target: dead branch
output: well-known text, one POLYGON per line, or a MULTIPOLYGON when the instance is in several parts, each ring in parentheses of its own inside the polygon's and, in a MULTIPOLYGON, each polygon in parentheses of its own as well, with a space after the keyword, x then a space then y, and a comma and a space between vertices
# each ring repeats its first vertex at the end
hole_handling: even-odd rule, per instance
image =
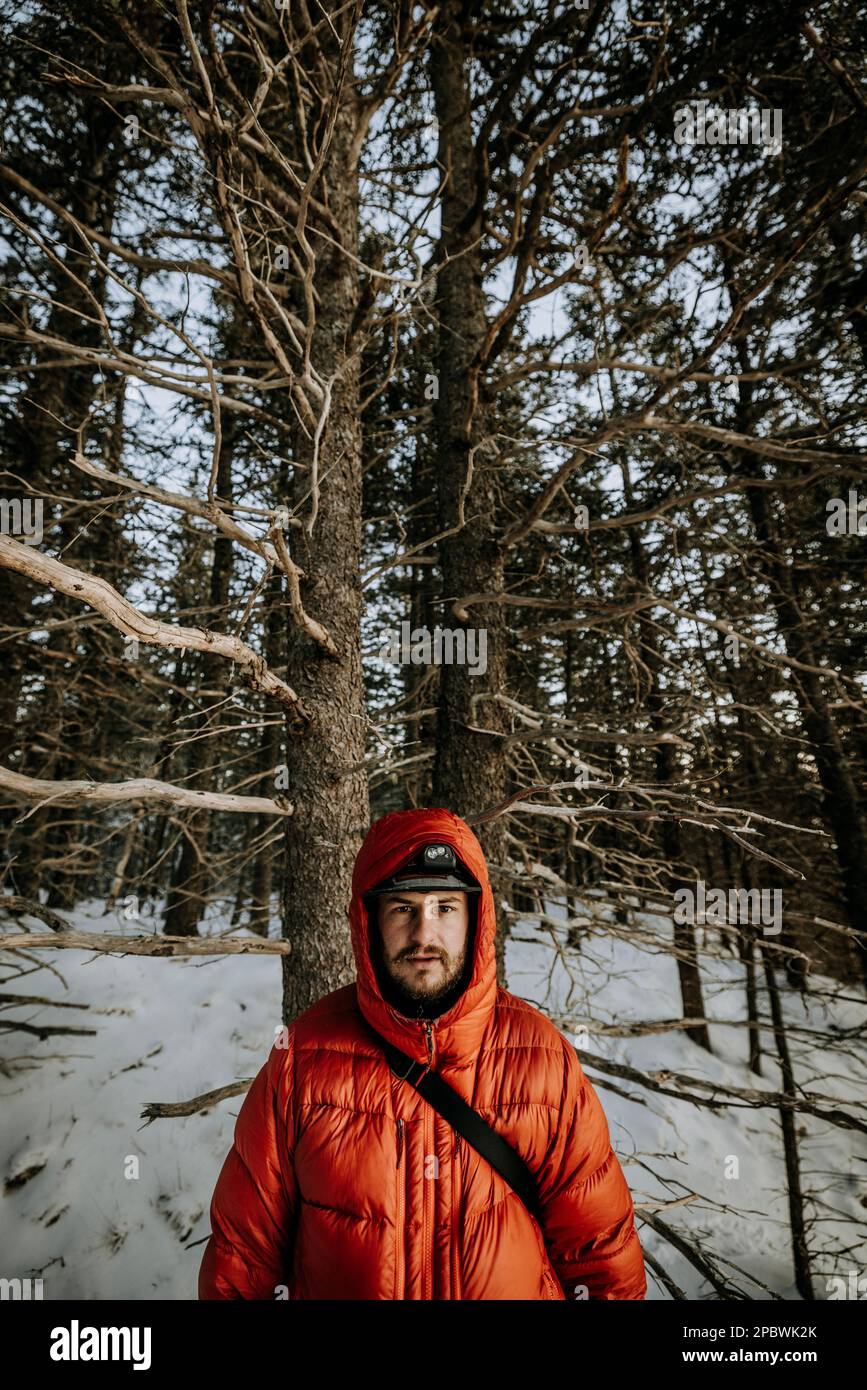
POLYGON ((184 1117, 210 1109, 222 1100, 245 1093, 252 1084, 254 1078, 250 1077, 224 1086, 186 1101, 171 1103, 147 1103, 141 1112, 141 1116, 149 1125, 154 1119, 184 1117))
MULTIPOLYGON (((826 1098, 808 1094, 795 1098, 779 1092, 728 1086, 667 1070, 644 1072, 576 1048, 579 1059, 607 1075, 619 1076, 661 1094, 689 1101, 698 1106, 714 1110, 720 1108, 764 1108, 787 1109, 810 1115, 843 1129, 867 1134, 867 1123, 836 1108, 825 1108, 821 1103, 826 1098), (707 1097, 694 1094, 695 1089, 710 1093, 707 1097), (674 1086, 665 1086, 666 1081, 674 1082, 674 1086)), ((562 1028, 564 1020, 555 1020, 562 1028)))
POLYGON ((50 1037, 62 1035, 69 1036, 97 1036, 97 1029, 66 1026, 36 1025, 18 1021, 9 1021, 0 1019, 0 1029, 4 1032, 22 1032, 36 1037, 41 1041, 50 1037))
POLYGON ((310 725, 311 716, 296 693, 268 668, 263 658, 236 637, 200 629, 170 625, 140 612, 103 579, 73 568, 3 534, 0 538, 0 565, 81 601, 103 614, 117 630, 149 644, 175 649, 191 649, 219 655, 236 664, 246 685, 253 691, 261 691, 286 708, 290 715, 289 724, 295 733, 310 725))
POLYGON ((16 1007, 26 1005, 43 1005, 54 1008, 78 1009, 89 1010, 92 1006, 87 1003, 81 1003, 51 999, 47 997, 23 995, 12 993, 0 993, 0 1007, 16 1007))
POLYGON ((100 933, 77 932, 71 931, 56 936, 45 933, 15 934, 0 934, 0 950, 39 949, 73 949, 108 954, 159 957, 238 955, 289 955, 292 948, 289 941, 234 937, 134 936, 112 935, 100 933))
POLYGON ((5 792, 15 801, 34 803, 29 815, 45 804, 110 806, 119 804, 142 803, 154 810, 176 807, 254 814, 264 814, 285 817, 294 814, 293 804, 287 801, 255 796, 240 796, 229 793, 199 791, 147 778, 132 779, 115 783, 98 783, 90 781, 54 781, 28 777, 0 766, 0 792, 5 792))
POLYGON ((695 1267, 712 1286, 723 1300, 743 1301, 747 1299, 747 1295, 720 1277, 711 1263, 691 1244, 679 1233, 648 1209, 640 1212, 643 1220, 661 1235, 695 1267))
POLYGON ((65 933, 70 930, 69 924, 56 912, 35 899, 15 894, 0 896, 0 912, 5 912, 11 915, 31 915, 44 922, 52 931, 65 933))

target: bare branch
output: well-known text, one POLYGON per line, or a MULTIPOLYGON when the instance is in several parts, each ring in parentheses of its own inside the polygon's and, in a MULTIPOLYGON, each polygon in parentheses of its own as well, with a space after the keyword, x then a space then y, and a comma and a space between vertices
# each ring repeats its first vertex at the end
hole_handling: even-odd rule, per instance
POLYGON ((132 779, 115 783, 98 783, 90 781, 54 781, 29 777, 0 766, 0 792, 6 792, 14 801, 33 802, 33 810, 48 804, 110 806, 120 804, 145 804, 154 810, 179 807, 251 814, 265 814, 285 817, 293 814, 294 808, 290 802, 255 796, 241 796, 229 793, 200 791, 146 778, 132 779))
POLYGON ((167 647, 203 651, 224 657, 237 665, 243 682, 253 691, 261 691, 284 707, 290 714, 290 727, 298 733, 309 724, 311 717, 295 692, 269 670, 263 658, 237 638, 204 630, 170 625, 140 612, 103 579, 73 568, 3 534, 0 538, 0 565, 82 601, 103 614, 117 630, 149 644, 167 647))
POLYGON ((69 949, 116 955, 132 955, 158 958, 192 956, 249 955, 289 955, 292 948, 290 942, 263 938, 162 936, 130 936, 70 931, 61 934, 35 933, 16 934, 0 933, 0 950, 14 950, 69 949))

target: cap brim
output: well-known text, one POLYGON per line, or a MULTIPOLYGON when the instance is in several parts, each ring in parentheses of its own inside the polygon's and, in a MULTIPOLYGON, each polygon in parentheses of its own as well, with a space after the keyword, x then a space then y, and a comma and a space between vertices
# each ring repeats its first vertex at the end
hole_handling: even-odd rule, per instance
POLYGON ((468 893, 481 893, 481 886, 466 883, 451 875, 437 877, 427 876, 417 876, 386 884, 367 891, 363 897, 378 897, 402 892, 439 891, 460 891, 468 893))

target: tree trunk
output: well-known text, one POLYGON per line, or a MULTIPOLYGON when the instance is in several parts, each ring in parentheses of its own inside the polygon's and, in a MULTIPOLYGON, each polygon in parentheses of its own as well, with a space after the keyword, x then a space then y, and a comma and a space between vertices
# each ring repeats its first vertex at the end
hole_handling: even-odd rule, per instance
MULTIPOLYGON (((780 1110, 780 1118, 783 1137, 793 1256, 797 1289, 803 1299, 813 1301, 815 1296, 812 1287, 801 1189, 799 1156, 796 1129, 796 1112, 787 1107, 780 1110)), ((778 990, 772 963, 767 953, 763 953, 765 973, 777 1051, 780 1060, 782 1089, 784 1095, 796 1099, 798 1094, 788 1048, 778 990)))
MULTIPOLYGON (((321 491, 313 534, 293 530, 294 557, 305 573, 300 590, 305 609, 326 627, 339 651, 336 660, 294 624, 287 629, 287 659, 290 681, 312 715, 312 724, 305 732, 287 731, 288 793, 296 808, 285 829, 285 874, 283 886, 283 936, 294 948, 283 962, 283 1012, 287 1024, 326 992, 351 982, 355 974, 347 916, 353 868, 369 818, 367 778, 364 762, 366 724, 360 636, 361 613, 362 473, 358 360, 347 355, 347 346, 359 297, 358 270, 350 257, 357 255, 357 169, 352 147, 357 122, 351 65, 337 105, 336 124, 322 174, 346 255, 326 241, 316 240, 318 306, 312 353, 313 365, 325 379, 334 377, 330 409, 320 442, 321 491)), ((295 470, 293 492, 298 514, 308 521, 314 442, 300 428, 296 434, 295 459, 307 467, 295 470)), ((334 21, 343 30, 348 18, 344 11, 334 21)), ((321 42, 336 64, 330 38, 321 42)))
MULTIPOLYGON (((37 371, 25 385, 12 439, 20 471, 35 496, 44 498, 45 545, 52 544, 51 498, 75 496, 97 497, 100 490, 90 487, 68 460, 72 429, 87 424, 101 381, 91 366, 61 362, 53 369, 37 371)), ((96 103, 86 104, 78 119, 75 155, 78 172, 68 186, 65 205, 86 223, 110 234, 116 201, 116 183, 123 152, 118 147, 115 114, 96 103)), ((65 678, 58 675, 47 685, 38 706, 39 729, 49 736, 49 759, 22 760, 18 770, 60 780, 81 775, 75 751, 82 744, 82 732, 67 686, 79 687, 92 650, 89 639, 61 626, 51 640, 52 651, 67 654, 65 678)), ((47 288, 52 300, 47 335, 93 349, 100 343, 100 328, 94 321, 94 303, 105 302, 105 273, 91 263, 82 268, 78 241, 64 229, 61 236, 70 243, 63 260, 72 274, 51 264, 47 288)), ((39 808, 20 832, 13 877, 22 895, 37 898, 45 880, 45 859, 62 859, 79 834, 78 814, 73 808, 39 808)), ((85 570, 95 557, 117 550, 114 518, 84 509, 62 509, 57 547, 85 570)), ((62 909, 74 906, 79 881, 75 874, 59 868, 49 874, 49 903, 62 909)), ((37 611, 39 622, 60 621, 80 612, 80 605, 53 592, 37 611)), ((26 592, 13 580, 18 610, 28 621, 26 592)), ((39 360, 50 367, 52 356, 64 356, 43 348, 39 360)), ((23 673, 13 665, 13 689, 23 673)), ((23 740, 25 750, 32 736, 25 726, 23 740)))
MULTIPOLYGON (((164 916, 164 932, 169 935, 196 935, 205 910, 209 883, 208 856, 211 813, 198 811, 184 818, 186 833, 182 839, 179 857, 174 869, 164 916)), ((234 563, 233 542, 225 535, 216 533, 214 542, 208 601, 215 618, 211 620, 224 626, 228 612, 230 587, 234 563)), ((224 423, 217 470, 216 495, 230 502, 233 495, 232 463, 237 421, 234 417, 224 423)), ((200 772, 214 760, 216 739, 200 737, 188 746, 187 785, 195 786, 202 781, 200 772)), ((229 676, 226 663, 215 656, 203 655, 198 662, 203 689, 214 689, 226 684, 229 676)), ((207 701, 200 721, 194 726, 196 733, 204 732, 212 716, 219 725, 224 704, 223 697, 207 701)), ((209 773, 206 780, 213 787, 213 775, 209 773)))
MULTIPOLYGON (((673 935, 684 1018, 702 1019, 706 1016, 696 942, 695 923, 674 920, 673 935)), ((652 675, 653 683, 645 699, 653 732, 660 735, 666 732, 669 721, 666 714, 667 698, 660 681, 662 658, 656 633, 650 622, 643 622, 640 643, 644 661, 652 675)), ((661 831, 662 846, 668 868, 670 887, 673 894, 681 885, 682 844, 678 822, 664 819, 661 831)), ((663 790, 680 780, 674 747, 666 741, 657 745, 655 756, 656 781, 663 790)), ((649 567, 638 529, 633 526, 628 533, 633 570, 640 591, 648 585, 649 567)), ((711 1053, 712 1049, 707 1024, 699 1023, 685 1029, 689 1039, 711 1053)), ((622 469, 625 499, 630 510, 635 504, 628 464, 624 463, 622 469)))
MULTIPOLYGON (((506 691, 508 630, 502 604, 490 603, 473 606, 468 624, 458 622, 450 608, 455 599, 477 592, 501 594, 504 587, 503 562, 494 531, 499 511, 494 452, 485 441, 487 423, 479 402, 479 357, 487 329, 479 239, 481 232, 480 176, 474 144, 467 51, 460 20, 463 8, 453 0, 445 5, 431 47, 431 74, 439 132, 439 166, 444 185, 441 203, 440 269, 438 279, 439 354, 438 363, 439 397, 436 410, 437 481, 441 529, 459 528, 439 544, 445 600, 444 626, 486 633, 487 670, 474 676, 468 664, 442 664, 433 791, 435 803, 465 815, 505 799, 508 777, 500 736, 508 728, 496 696, 506 691)), ((480 826, 479 839, 486 857, 498 908, 510 887, 497 871, 507 858, 506 822, 502 816, 480 826)), ((499 981, 505 984, 504 920, 498 909, 497 960, 499 981)))
MULTIPOLYGON (((249 926, 261 936, 268 936, 276 850, 273 845, 259 849, 250 872, 249 926)), ((272 670, 281 665, 282 633, 280 629, 283 619, 280 605, 282 586, 279 574, 274 574, 269 582, 266 598, 265 637, 265 660, 272 670)), ((259 789, 260 794, 273 796, 278 787, 274 769, 281 760, 282 734, 280 725, 269 715, 267 719, 267 727, 263 729, 260 750, 261 767, 267 778, 259 789)), ((256 816, 255 821, 255 838, 265 840, 275 828, 274 817, 256 816)))

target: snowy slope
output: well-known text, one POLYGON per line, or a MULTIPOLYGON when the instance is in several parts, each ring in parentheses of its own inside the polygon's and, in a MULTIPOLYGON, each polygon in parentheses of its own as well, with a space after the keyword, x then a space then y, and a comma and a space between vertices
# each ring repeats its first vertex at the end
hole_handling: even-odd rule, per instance
MULTIPOLYGON (((613 1141, 637 1205, 669 1204, 692 1194, 694 1201, 658 1215, 715 1264, 717 1275, 752 1299, 798 1299, 792 1265, 786 1177, 778 1109, 738 1106, 715 1111, 645 1089, 617 1076, 608 1079, 621 1091, 639 1097, 632 1102, 606 1088, 606 1075, 587 1062, 585 1066, 607 1113, 613 1141)), ((588 1052, 648 1073, 675 1072, 733 1088, 777 1092, 783 1083, 771 1032, 762 1031, 762 1076, 756 1076, 747 1065, 747 1028, 711 1026, 712 1056, 677 1031, 616 1039, 594 1030, 594 1026, 677 1018, 680 1011, 676 961, 669 955, 636 949, 631 941, 598 934, 583 943, 580 954, 568 953, 568 975, 551 938, 523 928, 508 957, 510 988, 559 1018, 572 988, 568 1018, 587 1030, 583 1040, 564 1024, 564 1030, 588 1052)), ((821 1205, 806 1210, 817 1218, 808 1235, 815 1298, 828 1298, 830 1276, 863 1275, 867 1256, 867 1136, 835 1127, 818 1117, 797 1116, 802 1192, 813 1194, 821 1205)), ((820 1048, 814 1039, 793 1033, 787 1037, 796 1080, 803 1094, 851 1102, 867 1100, 867 1058, 862 1040, 820 1048)), ((828 1033, 865 1024, 865 990, 820 976, 811 976, 812 999, 787 988, 784 972, 776 970, 786 1027, 828 1033)), ((744 968, 738 960, 699 950, 707 1016, 742 1023, 745 1017, 744 968)), ((709 1282, 662 1236, 639 1221, 640 1238, 690 1300, 719 1297, 709 1282)), ((670 921, 635 912, 623 934, 638 926, 661 942, 672 940, 670 921)), ((669 1297, 648 1267, 648 1298, 669 1297)), ((762 1019, 771 1013, 760 969, 759 1010, 762 1019)), ((554 934, 562 948, 566 933, 554 934)))
MULTIPOLYGON (((15 1009, 15 1017, 26 1021, 97 1028, 97 1037, 34 1040, 17 1033, 3 1037, 1 1057, 28 1055, 33 1058, 69 1056, 0 1077, 0 1171, 5 1183, 0 1208, 2 1274, 44 1277, 44 1298, 195 1299, 196 1278, 203 1247, 183 1248, 208 1233, 208 1204, 243 1097, 231 1098, 206 1114, 143 1125, 139 1115, 146 1102, 182 1100, 255 1073, 268 1053, 280 1022, 281 980, 278 957, 142 958, 60 951, 40 953, 63 979, 44 971, 4 985, 5 990, 89 1003, 90 1010, 15 1009), (39 1164, 41 1171, 9 1191, 10 1178, 39 1164), (139 1178, 128 1178, 128 1156, 139 1157, 139 1178)), ((66 916, 80 931, 131 932, 115 915, 101 916, 93 905, 66 916)))
MULTIPOLYGON (((150 960, 61 951, 37 953, 52 968, 13 978, 3 957, 4 990, 90 1004, 89 1010, 19 1007, 0 1016, 33 1023, 96 1028, 96 1037, 33 1039, 19 1032, 0 1035, 0 1178, 0 1276, 43 1277, 45 1299, 194 1299, 211 1195, 243 1097, 224 1101, 209 1113, 142 1126, 140 1111, 147 1102, 182 1100, 257 1072, 280 1025, 281 983, 279 958, 231 957, 150 960)), ((694 1193, 698 1199, 661 1216, 717 1262, 718 1271, 754 1298, 798 1298, 792 1280, 781 1138, 776 1111, 735 1108, 714 1112, 613 1079, 634 1101, 606 1089, 604 1076, 588 1065, 636 1202, 668 1203, 694 1193), (739 1162, 739 1177, 730 1177, 732 1155, 739 1162)), ((568 1018, 587 1029, 586 1051, 648 1071, 671 1070, 739 1087, 778 1088, 779 1067, 766 1057, 760 1079, 745 1065, 746 1030, 713 1027, 713 1058, 675 1032, 621 1040, 594 1032, 598 1023, 678 1016, 677 970, 671 956, 640 950, 630 941, 597 934, 568 956, 570 980, 549 934, 523 922, 508 947, 509 988, 559 1018, 572 988, 568 1018)), ((801 1117, 803 1186, 815 1191, 824 1205, 810 1234, 817 1298, 827 1298, 825 1277, 865 1267, 867 1137, 801 1117), (862 1247, 837 1258, 833 1249, 858 1242, 862 1247)), ((867 1083, 863 1051, 819 1050, 811 1040, 790 1039, 798 1079, 809 1091, 864 1101, 867 1083)), ((701 956, 708 1014, 719 1019, 744 1017, 742 965, 701 956)), ((847 986, 852 1003, 801 1002, 799 995, 785 994, 786 1021, 812 1029, 863 1022, 864 992, 847 986)), ((716 1297, 708 1282, 661 1236, 639 1222, 641 1240, 690 1298, 716 1297)), ((113 932, 136 930, 91 903, 69 917, 78 930, 113 932)), ((663 941, 671 927, 657 918, 635 917, 663 941)), ((669 1297, 648 1269, 649 1299, 669 1297)), ((817 988, 840 990, 832 981, 816 979, 817 988)), ((226 930, 211 920, 208 931, 226 930)))

